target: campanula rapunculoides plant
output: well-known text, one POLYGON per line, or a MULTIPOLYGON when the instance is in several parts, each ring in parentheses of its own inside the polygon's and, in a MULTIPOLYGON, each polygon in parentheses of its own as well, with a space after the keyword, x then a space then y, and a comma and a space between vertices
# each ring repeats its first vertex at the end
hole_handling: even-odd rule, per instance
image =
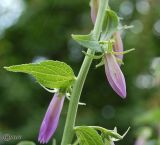
POLYGON ((66 97, 70 101, 66 120, 62 140, 60 145, 67 145, 71 144, 76 145, 114 145, 114 142, 121 140, 125 136, 128 131, 128 129, 124 135, 117 134, 117 129, 115 126, 114 130, 109 130, 99 126, 75 126, 77 111, 79 103, 80 96, 91 64, 93 60, 100 60, 96 67, 104 66, 106 76, 110 85, 113 89, 120 97, 125 98, 126 96, 126 85, 125 78, 120 68, 123 63, 123 55, 135 49, 124 51, 123 48, 123 44, 120 33, 120 30, 123 30, 123 27, 120 27, 120 22, 119 18, 115 12, 110 8, 108 4, 108 0, 90 0, 91 12, 91 18, 94 25, 93 29, 89 34, 85 35, 72 35, 72 38, 78 43, 84 47, 89 49, 85 52, 84 50, 85 57, 79 72, 76 77, 71 67, 64 62, 56 61, 49 60, 37 63, 33 63, 18 65, 14 65, 9 67, 5 67, 6 70, 14 72, 20 72, 27 73, 33 76, 40 85, 46 90, 54 94, 43 120, 41 125, 39 134, 38 141, 42 144, 48 143, 51 138, 54 134, 58 125, 59 120, 63 105, 66 97), (73 138, 75 134, 77 138, 73 138))

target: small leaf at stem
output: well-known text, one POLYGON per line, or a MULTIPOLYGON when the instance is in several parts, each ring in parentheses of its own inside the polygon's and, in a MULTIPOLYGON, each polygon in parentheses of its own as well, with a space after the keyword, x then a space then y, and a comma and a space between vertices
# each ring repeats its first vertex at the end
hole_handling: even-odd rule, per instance
POLYGON ((102 142, 102 137, 98 134, 96 130, 90 127, 84 126, 78 126, 80 127, 76 127, 75 130, 77 137, 79 141, 80 145, 104 145, 103 140, 102 142))
POLYGON ((117 31, 118 30, 118 26, 119 20, 117 14, 113 11, 109 9, 107 11, 106 9, 105 19, 104 17, 103 26, 102 35, 101 39, 104 40, 105 40, 113 35, 113 33, 117 31))
POLYGON ((84 47, 88 48, 97 52, 103 52, 98 40, 97 41, 92 33, 91 33, 87 35, 72 35, 72 38, 77 42, 84 47))
POLYGON ((45 87, 52 89, 57 88, 63 88, 65 89, 71 86, 75 79, 75 76, 73 71, 70 66, 62 62, 58 61, 47 60, 39 63, 34 63, 18 65, 14 65, 9 67, 4 67, 6 70, 14 72, 21 72, 31 74, 37 81, 39 83, 45 87))

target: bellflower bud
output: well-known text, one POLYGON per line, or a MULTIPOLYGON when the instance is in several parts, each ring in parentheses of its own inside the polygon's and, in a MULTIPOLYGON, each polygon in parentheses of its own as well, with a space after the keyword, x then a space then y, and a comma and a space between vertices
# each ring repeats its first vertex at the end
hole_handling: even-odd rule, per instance
MULTIPOLYGON (((121 37, 120 32, 117 32, 114 34, 115 42, 113 46, 113 51, 118 52, 123 52, 123 43, 121 37)), ((123 54, 119 54, 121 55, 114 55, 121 60, 123 60, 123 54)))
POLYGON ((114 55, 110 54, 105 54, 105 72, 109 83, 113 89, 117 94, 123 98, 127 97, 126 96, 126 85, 124 76, 121 70, 119 65, 118 64, 114 55))
POLYGON ((49 105, 48 109, 46 113, 42 123, 41 126, 40 130, 39 135, 38 141, 43 144, 48 142, 52 136, 55 132, 58 125, 60 114, 61 113, 64 101, 64 99, 65 97, 58 93, 55 93, 55 94, 49 105))
POLYGON ((91 18, 94 25, 95 23, 98 11, 99 4, 99 0, 92 0, 90 1, 91 13, 91 18))

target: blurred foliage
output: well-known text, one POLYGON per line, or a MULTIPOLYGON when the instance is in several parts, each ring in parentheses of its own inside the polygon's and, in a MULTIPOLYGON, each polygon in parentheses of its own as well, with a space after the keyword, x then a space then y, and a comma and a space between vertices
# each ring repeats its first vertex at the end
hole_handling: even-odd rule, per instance
MULTIPOLYGON (((142 8, 138 9, 138 1, 134 0, 110 0, 110 6, 118 13, 120 17, 123 17, 122 24, 126 24, 130 25, 135 24, 134 28, 123 33, 124 49, 136 48, 137 50, 125 56, 124 61, 125 65, 121 67, 126 77, 128 98, 123 100, 115 94, 107 82, 103 67, 95 69, 96 61, 94 61, 85 84, 81 99, 81 102, 87 103, 86 107, 80 105, 77 118, 77 125, 97 125, 112 129, 117 126, 119 131, 123 133, 131 125, 131 130, 124 139, 115 145, 134 144, 136 137, 136 133, 139 127, 148 126, 151 128, 158 129, 159 121, 155 122, 151 117, 159 119, 160 101, 160 91, 159 89, 160 83, 154 83, 159 75, 154 76, 151 67, 152 63, 155 58, 160 56, 160 35, 155 32, 158 28, 154 29, 155 24, 160 18, 160 11, 159 7, 160 3, 158 0, 145 0, 149 5, 148 13, 142 13, 142 8), (150 112, 153 108, 158 111, 146 115, 148 122, 142 122, 146 112, 150 112), (142 123, 137 124, 137 120, 142 123)), ((88 33, 93 27, 90 17, 89 1, 81 0, 25 0, 25 9, 16 23, 9 28, 5 30, 0 39, 0 67, 18 64, 27 63, 43 59, 61 60, 71 65, 77 75, 84 56, 81 52, 82 48, 77 43, 72 40, 70 35, 75 33, 84 34, 88 33)), ((35 141, 38 145, 37 140, 40 125, 44 115, 52 96, 44 90, 30 77, 24 74, 16 74, 7 72, 1 69, 0 74, 0 92, 1 97, 0 106, 0 134, 21 135, 23 140, 30 140, 35 141)), ((59 126, 54 136, 57 140, 57 145, 60 142, 65 121, 68 106, 68 102, 66 99, 59 126)), ((1 145, 14 145, 20 142, 16 140, 7 142, 0 140, 1 145)), ((158 134, 154 132, 151 139, 157 139, 158 134)))
POLYGON ((18 145, 35 145, 35 143, 28 141, 23 141, 17 144, 18 145))

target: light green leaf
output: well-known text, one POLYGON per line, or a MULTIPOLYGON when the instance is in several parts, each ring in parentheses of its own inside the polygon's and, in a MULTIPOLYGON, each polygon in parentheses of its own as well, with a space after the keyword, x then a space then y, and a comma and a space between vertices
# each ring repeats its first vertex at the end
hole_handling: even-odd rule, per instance
POLYGON ((146 113, 141 114, 140 118, 139 116, 136 117, 134 121, 136 125, 151 124, 156 124, 160 122, 160 109, 158 108, 156 108, 149 111, 144 112, 146 113))
POLYGON ((37 145, 33 142, 29 141, 23 141, 17 144, 18 145, 37 145))
POLYGON ((79 141, 80 145, 104 145, 104 144, 101 137, 97 132, 97 131, 90 127, 84 126, 79 126, 81 127, 76 127, 75 129, 77 137, 79 141))
POLYGON ((102 49, 98 41, 98 39, 97 41, 91 32, 90 34, 86 35, 72 35, 72 38, 77 42, 84 47, 94 50, 97 52, 102 52, 102 49))
POLYGON ((39 63, 32 63, 28 64, 16 65, 8 67, 4 67, 6 70, 14 72, 21 72, 30 74, 33 76, 34 76, 38 83, 39 83, 45 87, 52 89, 57 88, 67 88, 71 86, 75 79, 75 76, 73 71, 70 66, 62 62, 58 61, 47 60, 39 63))
POLYGON ((113 35, 113 33, 117 31, 118 30, 118 26, 119 20, 117 15, 114 11, 110 10, 106 10, 106 12, 103 23, 103 27, 101 28, 103 28, 102 33, 102 40, 105 40, 113 35))

